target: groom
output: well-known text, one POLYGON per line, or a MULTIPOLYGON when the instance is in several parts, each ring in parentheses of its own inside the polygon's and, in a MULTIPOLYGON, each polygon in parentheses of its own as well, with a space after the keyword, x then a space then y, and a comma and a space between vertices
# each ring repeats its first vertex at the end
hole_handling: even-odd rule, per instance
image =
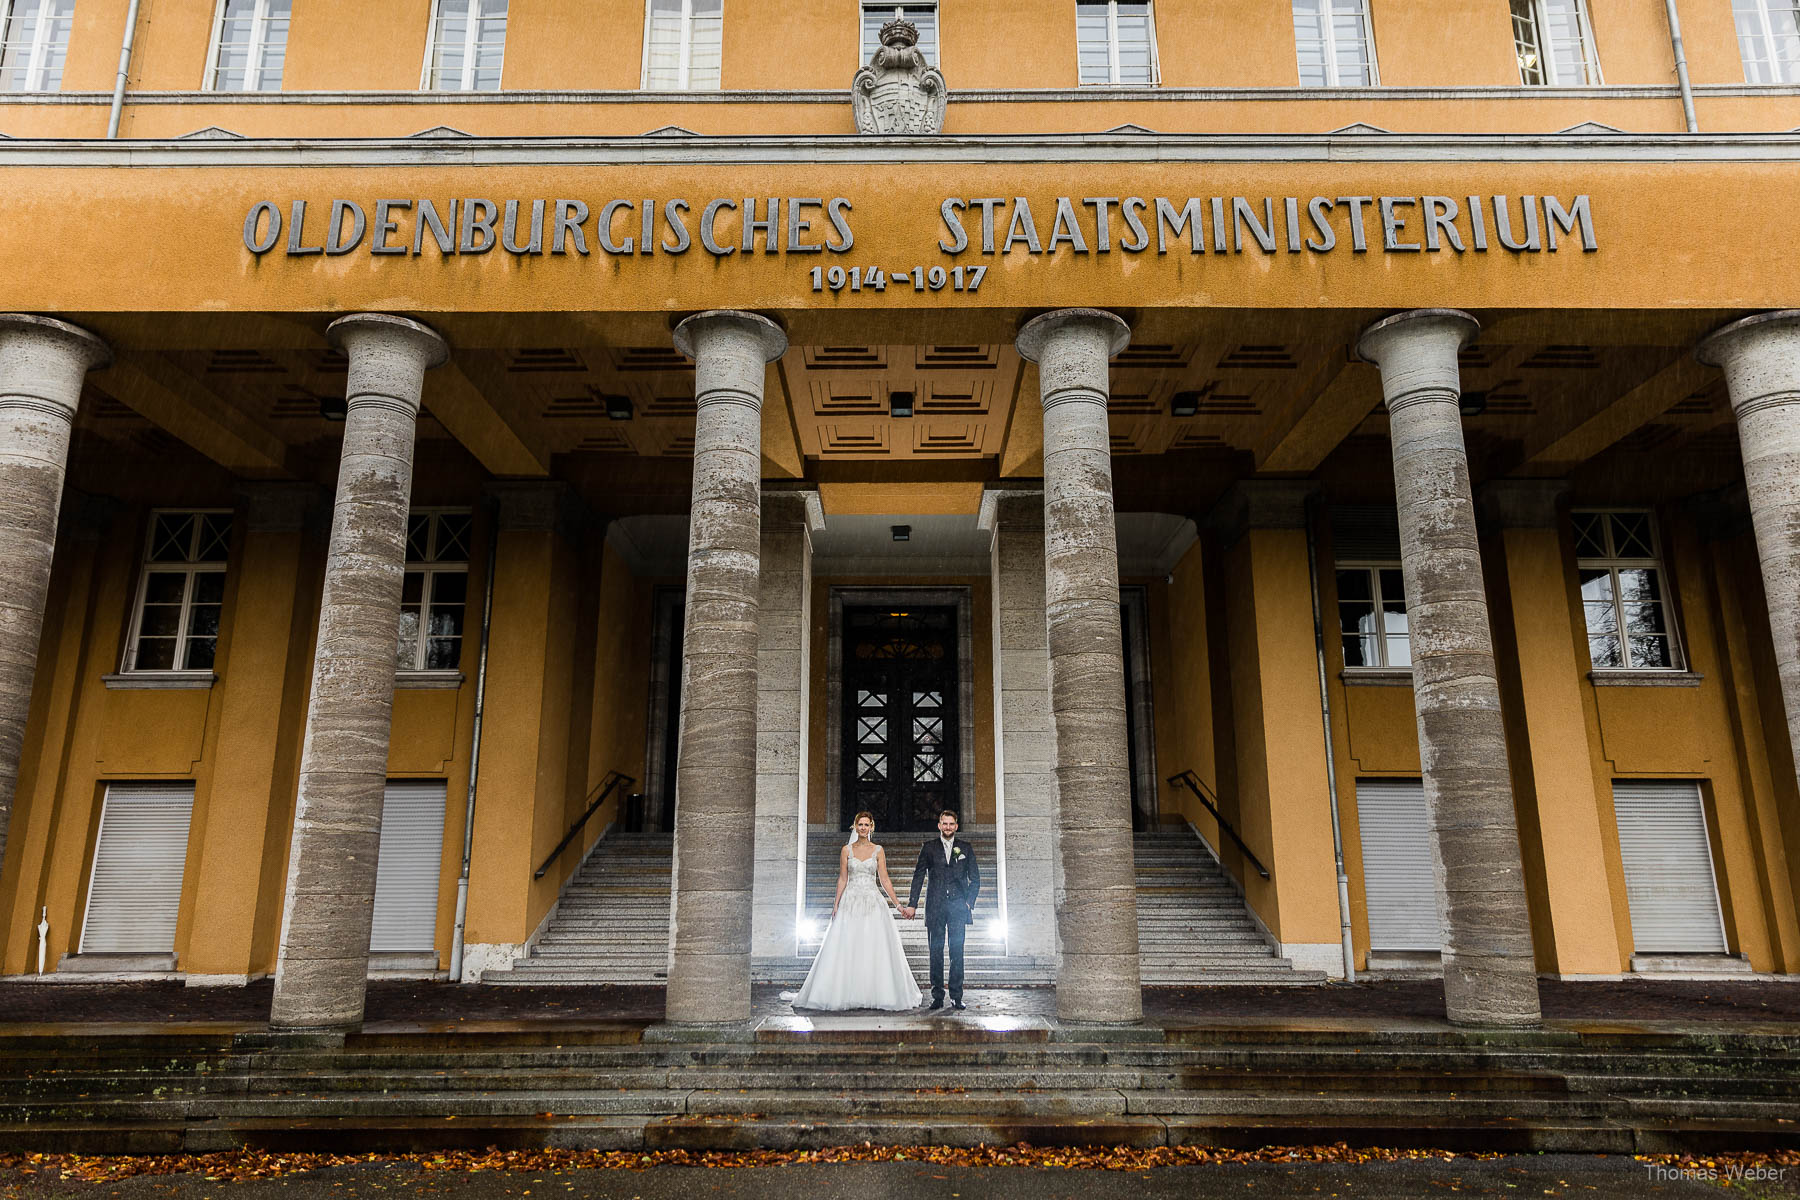
POLYGON ((925 916, 929 940, 933 999, 930 1010, 942 1008, 945 1000, 944 955, 947 943, 949 958, 948 990, 952 1009, 963 1010, 964 954, 966 927, 970 923, 980 888, 980 872, 971 844, 955 836, 960 824, 956 811, 945 809, 938 814, 938 837, 924 844, 913 874, 906 916, 915 913, 921 887, 927 884, 925 916))

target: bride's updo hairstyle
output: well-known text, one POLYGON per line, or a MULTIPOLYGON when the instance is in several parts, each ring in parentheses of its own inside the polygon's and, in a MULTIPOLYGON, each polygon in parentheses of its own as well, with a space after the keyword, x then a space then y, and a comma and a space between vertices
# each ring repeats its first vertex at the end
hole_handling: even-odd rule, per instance
POLYGON ((853 831, 856 824, 864 819, 868 819, 872 825, 876 822, 872 813, 867 811, 861 811, 856 814, 852 824, 853 831))

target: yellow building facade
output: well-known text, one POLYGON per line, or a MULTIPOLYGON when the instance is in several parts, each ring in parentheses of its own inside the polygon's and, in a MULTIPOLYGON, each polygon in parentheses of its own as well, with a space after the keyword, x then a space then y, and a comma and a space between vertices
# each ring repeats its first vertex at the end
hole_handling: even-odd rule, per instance
MULTIPOLYGON (((1790 731, 1800 714, 1793 611, 1800 367, 1782 311, 1795 304, 1790 205, 1800 161, 1800 35, 1777 0, 1110 0, 1002 5, 518 0, 11 0, 0 76, 1 261, 0 397, 7 536, 23 558, 0 651, 16 677, 16 777, 0 873, 0 973, 154 975, 308 989, 336 929, 374 927, 364 969, 489 981, 663 981, 771 979, 803 970, 822 912, 808 885, 858 809, 876 810, 889 845, 916 843, 948 806, 995 862, 982 943, 992 982, 1311 980, 1518 957, 1475 936, 1495 894, 1521 895, 1528 975, 1800 973, 1800 792, 1790 731), (949 89, 939 130, 860 133, 850 80, 901 17, 949 89), (1138 929, 1131 961, 1084 922, 1091 911, 1138 929), (1475 881, 1471 864, 1516 832, 1517 863, 1475 881), (398 641, 390 703, 385 674, 347 648, 398 641), (1068 414, 1101 404, 1104 454, 1068 414), (336 746, 385 770, 334 773, 336 746), (353 826, 380 858, 332 841, 353 826)), ((1093 1019, 1130 1019, 1113 997, 1081 995, 1093 1019)))

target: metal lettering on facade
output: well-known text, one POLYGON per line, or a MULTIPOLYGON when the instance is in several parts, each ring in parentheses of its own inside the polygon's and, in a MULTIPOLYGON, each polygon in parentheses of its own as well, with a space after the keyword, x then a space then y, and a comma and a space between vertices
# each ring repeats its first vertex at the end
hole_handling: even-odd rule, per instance
MULTIPOLYGON (((1180 253, 1223 255, 1361 253, 1535 253, 1599 249, 1589 195, 1577 194, 1566 204, 1555 195, 1369 195, 1296 197, 1057 196, 1034 203, 1027 197, 946 197, 940 204, 936 249, 945 255, 1180 253)), ((851 201, 843 197, 611 199, 595 204, 577 199, 496 199, 473 197, 438 201, 424 198, 338 199, 313 204, 296 198, 285 209, 266 199, 251 206, 243 224, 243 245, 258 257, 282 246, 286 255, 481 255, 497 249, 515 255, 681 255, 697 245, 711 256, 844 254, 855 248, 851 201)), ((827 277, 815 268, 815 291, 827 277)))

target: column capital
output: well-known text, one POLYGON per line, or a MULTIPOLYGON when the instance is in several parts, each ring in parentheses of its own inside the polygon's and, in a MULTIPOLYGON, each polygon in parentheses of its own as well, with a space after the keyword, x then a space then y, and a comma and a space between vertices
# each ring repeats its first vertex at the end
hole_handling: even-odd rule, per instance
POLYGON ((1767 407, 1800 402, 1800 310, 1790 309, 1758 313, 1730 322, 1702 340, 1694 354, 1703 365, 1720 367, 1726 375, 1733 414, 1740 417, 1767 407))
POLYGON ((423 373, 448 361, 449 344, 428 325, 406 318, 382 313, 355 313, 334 320, 326 329, 328 341, 347 354, 346 410, 367 406, 396 408, 415 418, 420 407, 423 373))
POLYGON ((1460 398, 1460 384, 1457 353, 1479 333, 1479 323, 1472 315, 1457 309, 1433 308, 1401 312, 1373 323, 1360 335, 1356 347, 1357 357, 1380 367, 1384 399, 1389 411, 1412 402, 1460 398))
POLYGON ((435 329, 421 322, 397 315, 378 313, 353 313, 334 320, 327 328, 326 335, 333 346, 349 352, 366 347, 377 348, 373 343, 386 343, 394 348, 411 354, 419 359, 421 370, 442 365, 449 357, 449 344, 435 329))
POLYGON ((1568 481, 1557 479, 1505 479, 1489 481, 1476 490, 1476 507, 1483 524, 1493 529, 1524 528, 1555 528, 1560 519, 1560 507, 1568 492, 1568 481))
POLYGON ((782 326, 770 318, 753 312, 725 309, 704 311, 684 318, 674 328, 672 338, 676 349, 688 357, 698 360, 701 342, 717 334, 735 335, 733 340, 755 347, 762 355, 762 363, 773 361, 784 353, 789 342, 782 326))
POLYGON ((982 492, 977 519, 978 530, 992 533, 1002 528, 1042 528, 1044 519, 1044 493, 1041 486, 1028 487, 986 488, 982 492))
POLYGON ((35 314, 15 313, 0 313, 0 339, 18 339, 52 344, 79 357, 84 371, 102 368, 110 365, 113 359, 112 349, 102 338, 77 325, 54 318, 35 314))
POLYGON ((1096 330, 1107 338, 1107 358, 1114 357, 1130 343, 1130 326, 1124 319, 1109 311, 1095 308, 1068 308, 1041 314, 1026 321, 1020 328, 1015 339, 1016 348, 1027 361, 1040 362, 1047 345, 1055 335, 1072 330, 1096 330))

